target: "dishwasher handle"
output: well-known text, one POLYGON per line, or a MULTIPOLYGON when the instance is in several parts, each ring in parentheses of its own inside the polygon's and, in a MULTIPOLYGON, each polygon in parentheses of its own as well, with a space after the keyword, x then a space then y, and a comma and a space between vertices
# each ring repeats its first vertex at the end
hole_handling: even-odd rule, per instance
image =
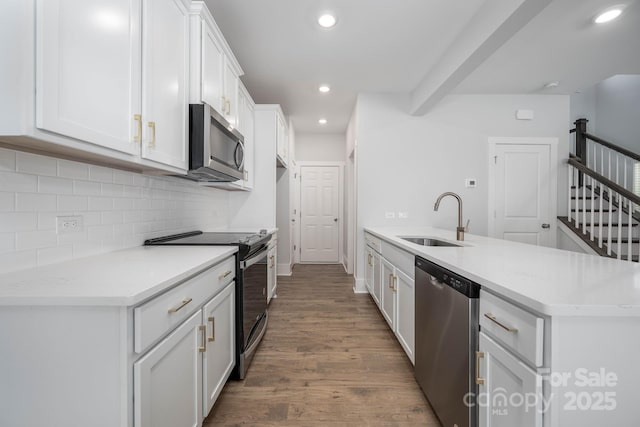
POLYGON ((434 276, 433 275, 429 275, 429 283, 433 286, 439 290, 443 290, 445 288, 445 284, 439 280, 434 276))

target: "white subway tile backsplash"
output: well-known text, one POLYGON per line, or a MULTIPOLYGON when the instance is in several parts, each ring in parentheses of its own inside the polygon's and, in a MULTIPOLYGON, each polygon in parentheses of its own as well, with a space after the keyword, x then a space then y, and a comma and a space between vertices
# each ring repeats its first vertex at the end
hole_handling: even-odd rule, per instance
POLYGON ((0 172, 0 191, 29 192, 37 192, 37 176, 8 172, 0 172))
POLYGON ((37 217, 36 213, 14 212, 4 212, 0 214, 0 232, 12 232, 33 230, 37 230, 37 217))
POLYGON ((57 159, 49 157, 20 152, 16 152, 16 171, 23 173, 47 176, 57 176, 57 159))
POLYGON ((94 181, 105 183, 113 183, 113 170, 108 168, 103 167, 99 166, 91 165, 89 167, 89 180, 94 181))
POLYGON ((118 224, 123 222, 123 212, 115 211, 110 211, 108 212, 102 212, 102 224, 118 224))
POLYGON ((89 178, 89 165, 65 160, 58 160, 58 176, 61 177, 75 179, 81 179, 85 180, 89 178))
POLYGON ((37 262, 38 266, 52 264, 71 260, 73 257, 72 245, 63 245, 54 247, 39 249, 37 251, 37 262))
POLYGON ((0 171, 15 171, 16 167, 16 152, 12 150, 4 149, 0 149, 0 171))
POLYGON ((42 231, 29 231, 16 233, 16 249, 19 250, 34 249, 39 248, 52 247, 57 245, 57 235, 55 231, 49 231, 46 230, 42 231))
POLYGON ((15 193, 4 192, 0 192, 0 212, 6 212, 15 211, 15 193))
POLYGON ((72 195, 62 195, 58 196, 57 203, 58 210, 65 211, 86 211, 88 208, 88 197, 84 196, 72 195))
POLYGON ((101 184, 96 182, 75 180, 73 182, 73 190, 74 194, 81 195, 97 195, 95 196, 101 195, 101 184))
POLYGON ((56 211, 57 207, 56 200, 56 195, 52 194, 26 193, 16 193, 16 212, 49 211, 56 211))
POLYGON ((140 245, 148 238, 198 229, 208 230, 223 229, 228 225, 228 197, 224 191, 204 188, 195 183, 177 178, 150 176, 10 150, 0 148, 0 273, 69 260, 140 245), (56 217, 82 216, 83 230, 77 233, 56 234, 56 217))
POLYGON ((0 254, 15 251, 15 233, 0 233, 0 254))
POLYGON ((32 268, 37 266, 37 257, 35 248, 30 250, 18 251, 5 253, 0 256, 0 272, 6 273, 25 269, 32 268))
POLYGON ((120 171, 114 171, 114 183, 119 184, 123 184, 132 186, 133 184, 134 186, 134 175, 131 173, 120 171))
POLYGON ((117 184, 102 184, 102 195, 105 196, 124 196, 123 185, 117 184))
POLYGON ((89 197, 89 211, 98 211, 113 210, 113 199, 108 197, 89 197))
POLYGON ((61 178, 38 176, 38 193, 57 194, 71 194, 73 191, 73 181, 69 179, 61 178))

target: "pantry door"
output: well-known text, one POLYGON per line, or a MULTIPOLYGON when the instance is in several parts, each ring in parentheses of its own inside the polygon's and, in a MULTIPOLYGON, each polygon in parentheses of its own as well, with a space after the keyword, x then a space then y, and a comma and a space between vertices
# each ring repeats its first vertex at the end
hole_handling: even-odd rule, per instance
POLYGON ((554 247, 556 239, 557 173, 557 156, 558 138, 490 138, 489 181, 489 235, 501 239, 542 246, 554 247))
POLYGON ((311 263, 338 263, 340 259, 340 240, 341 218, 340 196, 341 166, 301 166, 300 219, 301 217, 300 254, 300 261, 311 263))

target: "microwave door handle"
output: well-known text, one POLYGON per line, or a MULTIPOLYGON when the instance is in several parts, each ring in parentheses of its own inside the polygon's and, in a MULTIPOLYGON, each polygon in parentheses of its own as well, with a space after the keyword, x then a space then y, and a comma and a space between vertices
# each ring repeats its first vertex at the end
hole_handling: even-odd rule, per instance
POLYGON ((244 144, 240 141, 239 140, 234 152, 234 160, 237 168, 241 170, 243 169, 244 165, 245 158, 244 153, 244 144), (240 156, 240 160, 238 160, 239 155, 240 156), (241 150, 238 149, 241 148, 241 150))

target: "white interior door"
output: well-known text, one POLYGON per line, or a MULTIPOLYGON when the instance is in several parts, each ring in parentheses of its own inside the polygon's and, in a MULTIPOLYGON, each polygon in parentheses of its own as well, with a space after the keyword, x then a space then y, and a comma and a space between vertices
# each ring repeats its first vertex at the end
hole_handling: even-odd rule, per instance
POLYGON ((301 172, 301 262, 339 263, 339 238, 340 216, 339 196, 340 170, 339 166, 302 166, 301 172))
POLYGON ((557 182, 555 166, 552 160, 556 144, 549 143, 549 139, 541 139, 540 143, 498 143, 493 146, 492 159, 493 202, 493 212, 490 212, 490 233, 493 237, 541 246, 554 246, 555 238, 555 223, 557 182))

